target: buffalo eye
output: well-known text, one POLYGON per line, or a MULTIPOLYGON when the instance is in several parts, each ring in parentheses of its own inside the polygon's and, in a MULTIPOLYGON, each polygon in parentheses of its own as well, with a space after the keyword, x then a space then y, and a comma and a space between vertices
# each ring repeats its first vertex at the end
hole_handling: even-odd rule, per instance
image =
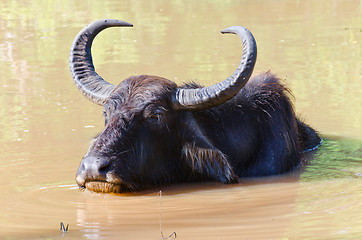
POLYGON ((159 106, 150 105, 145 108, 144 115, 145 119, 152 122, 152 123, 156 122, 157 124, 161 124, 164 120, 166 111, 167 111, 164 107, 160 106, 159 106))
POLYGON ((160 123, 162 119, 162 118, 160 113, 155 113, 151 115, 150 114, 149 119, 157 120, 158 123, 160 123))

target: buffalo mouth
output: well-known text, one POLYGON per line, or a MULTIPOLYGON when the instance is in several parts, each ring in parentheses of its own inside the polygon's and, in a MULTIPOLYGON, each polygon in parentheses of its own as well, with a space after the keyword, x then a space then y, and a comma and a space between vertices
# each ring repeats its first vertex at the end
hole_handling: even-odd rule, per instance
POLYGON ((83 187, 83 188, 87 189, 87 190, 99 193, 120 193, 129 192, 131 191, 130 187, 123 184, 107 182, 105 181, 89 181, 88 183, 87 181, 83 187))

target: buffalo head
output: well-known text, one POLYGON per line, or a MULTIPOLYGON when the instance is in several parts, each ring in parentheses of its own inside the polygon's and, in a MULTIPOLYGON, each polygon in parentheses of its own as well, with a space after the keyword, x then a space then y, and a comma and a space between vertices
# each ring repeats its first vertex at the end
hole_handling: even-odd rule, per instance
POLYGON ((215 180, 225 183, 236 182, 237 178, 227 157, 219 149, 215 148, 205 132, 195 119, 193 113, 217 106, 233 98, 247 82, 252 73, 256 59, 256 43, 251 33, 243 27, 236 26, 225 29, 221 32, 237 34, 242 40, 243 51, 241 61, 236 71, 228 78, 212 86, 202 87, 190 84, 179 88, 174 82, 160 77, 145 75, 129 77, 116 86, 105 81, 96 73, 92 62, 91 47, 94 37, 105 28, 118 26, 131 27, 132 25, 123 21, 110 19, 96 21, 84 28, 76 37, 73 43, 70 54, 70 68, 74 82, 83 95, 91 101, 102 106, 105 118, 105 128, 99 135, 94 138, 77 171, 76 180, 79 186, 98 192, 113 192, 130 191, 177 182, 202 180, 207 179, 215 180))

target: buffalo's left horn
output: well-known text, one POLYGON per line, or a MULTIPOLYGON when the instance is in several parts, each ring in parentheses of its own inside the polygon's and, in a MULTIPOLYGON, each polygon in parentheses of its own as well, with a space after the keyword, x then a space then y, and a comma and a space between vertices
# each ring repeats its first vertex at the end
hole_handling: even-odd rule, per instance
POLYGON ((95 71, 92 59, 91 50, 92 43, 96 35, 101 31, 109 27, 118 27, 122 26, 131 27, 134 25, 123 21, 112 19, 105 19, 103 20, 99 20, 92 23, 87 26, 80 31, 74 40, 71 48, 69 60, 69 65, 72 76, 76 86, 83 94, 86 97, 91 101, 100 105, 103 105, 115 87, 115 85, 109 83, 102 79, 95 71))
POLYGON ((222 33, 229 33, 236 34, 241 38, 243 45, 243 54, 239 65, 236 71, 228 78, 223 81, 208 87, 192 89, 183 89, 181 88, 177 89, 173 95, 173 104, 176 109, 185 110, 190 110, 207 109, 219 105, 232 98, 245 86, 251 75, 256 61, 257 53, 256 41, 250 31, 243 27, 239 26, 234 26, 223 30, 222 33))

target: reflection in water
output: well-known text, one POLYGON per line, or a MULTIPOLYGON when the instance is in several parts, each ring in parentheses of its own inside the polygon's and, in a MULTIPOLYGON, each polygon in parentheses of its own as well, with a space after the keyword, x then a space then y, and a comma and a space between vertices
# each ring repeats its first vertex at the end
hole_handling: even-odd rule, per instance
POLYGON ((243 184, 228 186, 211 183, 163 188, 162 221, 164 233, 176 232, 180 239, 357 239, 362 238, 361 199, 362 154, 361 145, 362 120, 361 115, 361 3, 357 0, 340 1, 336 0, 277 1, 165 1, 161 0, 143 1, 77 1, 12 1, 0 1, 0 174, 3 180, 0 186, 0 238, 21 239, 60 239, 59 222, 69 223, 69 232, 64 236, 70 239, 147 239, 159 237, 159 201, 156 191, 130 195, 103 195, 80 191, 75 185, 74 176, 82 155, 86 152, 90 139, 102 129, 103 121, 100 108, 90 103, 78 93, 71 79, 68 68, 69 49, 74 37, 85 24, 101 18, 119 18, 133 23, 135 28, 106 30, 95 39, 93 51, 96 68, 104 78, 115 84, 133 74, 156 74, 180 83, 193 80, 209 85, 226 78, 238 63, 241 49, 237 39, 219 34, 219 29, 238 24, 248 27, 256 38, 258 46, 258 59, 255 72, 271 70, 283 78, 294 93, 296 110, 306 121, 323 134, 337 136, 326 138, 325 143, 302 173, 263 179, 247 179, 243 184))
MULTIPOLYGON (((201 191, 193 191, 187 188, 166 190, 162 204, 162 214, 163 232, 176 232, 179 237, 186 238, 210 238, 210 236, 223 236, 227 239, 234 239, 241 236, 261 236, 266 235, 279 237, 280 231, 273 232, 275 228, 284 232, 289 222, 283 215, 293 209, 293 204, 296 193, 295 187, 287 183, 280 183, 273 194, 264 191, 262 187, 252 186, 220 188, 216 185, 206 187, 201 191), (252 229, 258 221, 267 229, 254 233, 252 229), (288 192, 288 197, 280 198, 282 192, 288 192), (279 205, 284 205, 283 210, 274 207, 279 205), (248 194, 253 194, 253 198, 248 200, 248 194), (269 218, 268 222, 263 221, 262 218, 269 218), (258 199, 268 198, 268 202, 258 199)), ((150 236, 160 236, 159 225, 159 199, 156 193, 147 196, 129 197, 125 199, 115 198, 97 198, 101 196, 88 196, 86 203, 77 210, 78 223, 86 228, 84 236, 90 239, 100 239, 120 235, 131 238, 149 239, 150 236)))
POLYGON ((314 159, 306 166, 306 170, 301 174, 301 181, 306 182, 312 181, 336 179, 339 178, 346 179, 358 178, 362 177, 362 142, 359 140, 354 140, 338 139, 336 140, 326 140, 323 145, 316 154, 314 159))

